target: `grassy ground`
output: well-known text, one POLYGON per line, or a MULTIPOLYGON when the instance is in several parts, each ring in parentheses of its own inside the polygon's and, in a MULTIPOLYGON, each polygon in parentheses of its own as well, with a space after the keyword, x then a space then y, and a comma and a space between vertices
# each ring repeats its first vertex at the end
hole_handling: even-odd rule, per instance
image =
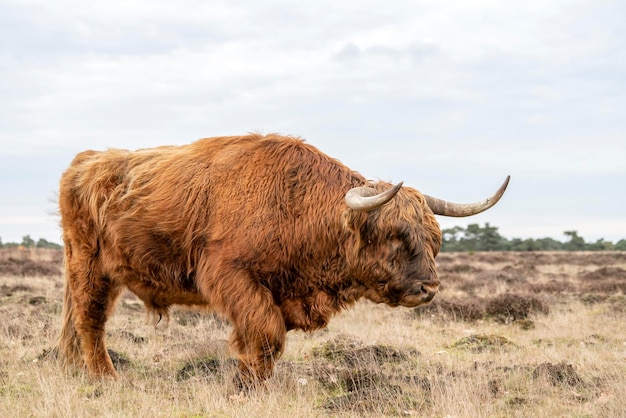
POLYGON ((612 417, 625 416, 626 401, 626 253, 444 253, 438 259, 442 289, 432 305, 419 309, 391 308, 363 302, 334 318, 327 329, 312 334, 289 332, 286 351, 273 377, 261 388, 243 397, 235 392, 231 384, 235 364, 227 345, 231 327, 214 315, 176 309, 168 326, 145 326, 143 305, 131 294, 124 294, 108 326, 108 342, 121 376, 118 381, 91 381, 79 372, 63 372, 49 353, 57 338, 62 298, 61 255, 55 251, 20 251, 15 249, 0 252, 0 416, 117 416, 192 417, 426 416, 441 417, 612 417))

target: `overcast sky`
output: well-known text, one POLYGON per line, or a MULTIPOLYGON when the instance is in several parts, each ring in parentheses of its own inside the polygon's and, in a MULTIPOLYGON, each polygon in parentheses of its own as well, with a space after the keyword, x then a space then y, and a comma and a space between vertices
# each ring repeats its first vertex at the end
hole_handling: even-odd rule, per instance
POLYGON ((458 202, 478 201, 492 194, 509 173, 512 177, 509 189, 497 207, 473 218, 438 218, 443 228, 489 222, 506 238, 554 238, 565 241, 564 230, 577 230, 588 242, 602 238, 615 242, 626 235, 626 2, 597 0, 489 1, 466 0, 450 1, 158 1, 0 0, 0 236, 3 242, 20 241, 24 235, 61 242, 54 200, 60 175, 76 153, 86 149, 131 148, 188 143, 202 137, 242 134, 253 131, 295 134, 369 178, 404 182, 426 193, 458 202))

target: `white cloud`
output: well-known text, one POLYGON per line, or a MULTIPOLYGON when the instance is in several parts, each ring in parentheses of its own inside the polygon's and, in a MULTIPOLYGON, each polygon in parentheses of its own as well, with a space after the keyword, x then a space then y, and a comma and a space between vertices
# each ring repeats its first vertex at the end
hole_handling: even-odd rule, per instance
POLYGON ((44 224, 50 224, 50 218, 42 216, 20 216, 18 217, 0 217, 0 225, 23 225, 44 224))
MULTIPOLYGON (((370 177, 407 180, 409 184, 469 199, 468 185, 513 175, 512 191, 526 182, 542 179, 544 192, 556 182, 570 194, 566 179, 584 176, 614 191, 621 185, 602 184, 626 177, 625 119, 622 111, 626 106, 626 35, 622 21, 626 6, 612 1, 552 0, 541 2, 514 1, 388 2, 314 2, 140 1, 80 2, 75 0, 43 1, 19 0, 0 3, 0 36, 7 40, 0 52, 0 78, 4 81, 0 98, 0 155, 51 154, 66 161, 83 148, 132 147, 186 143, 200 137, 258 131, 297 134, 370 177)), ((524 201, 531 205, 535 197, 524 188, 524 201)), ((598 205, 611 205, 608 200, 599 199, 598 205)), ((558 212, 556 203, 545 211, 558 212)), ((511 214, 524 209, 513 206, 511 214)))

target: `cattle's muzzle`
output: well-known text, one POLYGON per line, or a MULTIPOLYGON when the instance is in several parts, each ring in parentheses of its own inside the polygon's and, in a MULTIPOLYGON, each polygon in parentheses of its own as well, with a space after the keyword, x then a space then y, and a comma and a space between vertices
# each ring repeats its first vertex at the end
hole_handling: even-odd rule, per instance
POLYGON ((430 302, 438 292, 439 285, 439 281, 432 281, 421 284, 420 293, 423 303, 430 302))
POLYGON ((439 280, 432 280, 420 283, 419 297, 420 297, 422 303, 427 303, 431 301, 435 296, 439 290, 439 280))
POLYGON ((437 280, 431 280, 427 281, 424 281, 417 283, 411 292, 404 297, 401 304, 407 307, 415 307, 430 302, 435 296, 438 292, 439 284, 440 282, 437 280))

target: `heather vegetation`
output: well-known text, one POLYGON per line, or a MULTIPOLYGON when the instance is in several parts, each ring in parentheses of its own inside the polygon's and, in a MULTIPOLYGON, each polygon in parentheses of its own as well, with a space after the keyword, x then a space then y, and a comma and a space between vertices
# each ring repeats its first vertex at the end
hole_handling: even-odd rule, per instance
POLYGON ((585 242, 584 238, 578 235, 577 230, 563 231, 566 238, 563 242, 550 238, 530 239, 522 239, 518 238, 508 239, 500 235, 497 227, 485 223, 482 227, 478 224, 471 224, 464 228, 458 226, 442 230, 443 236, 442 251, 446 252, 473 251, 626 251, 626 239, 622 239, 615 243, 601 239, 594 242, 585 242))
POLYGON ((250 393, 238 393, 231 382, 237 365, 227 342, 231 329, 228 322, 213 313, 175 308, 168 324, 146 325, 143 304, 131 293, 123 293, 107 327, 110 354, 121 377, 116 381, 92 381, 80 370, 61 370, 55 358, 54 346, 59 330, 62 301, 62 250, 16 247, 0 249, 0 416, 26 416, 283 417, 369 417, 392 416, 517 417, 544 416, 620 417, 626 409, 623 391, 626 386, 626 252, 611 251, 449 252, 437 256, 442 290, 430 305, 414 309, 392 308, 363 301, 332 319, 328 328, 314 333, 289 332, 286 350, 271 379, 250 393))

